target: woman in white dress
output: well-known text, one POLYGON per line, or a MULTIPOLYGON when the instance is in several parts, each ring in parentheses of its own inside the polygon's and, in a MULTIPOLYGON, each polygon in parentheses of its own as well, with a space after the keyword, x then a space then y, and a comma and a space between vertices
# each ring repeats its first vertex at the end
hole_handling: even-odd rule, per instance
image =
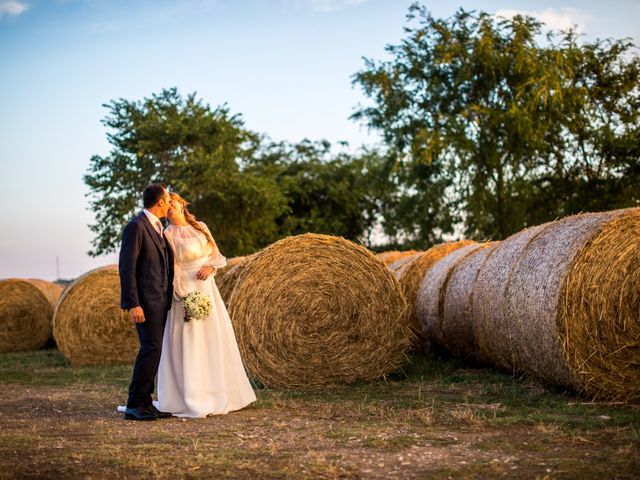
POLYGON ((255 401, 256 397, 245 372, 231 322, 227 311, 214 280, 215 270, 226 265, 226 258, 221 255, 209 230, 203 222, 199 222, 187 210, 188 203, 173 191, 168 216, 170 223, 164 233, 175 254, 174 297, 165 328, 161 358, 158 373, 158 409, 180 417, 202 418, 208 415, 223 414, 240 409, 255 401), (183 304, 179 299, 194 291, 199 291, 208 295, 213 306, 209 315, 203 320, 191 319, 185 322, 183 304))

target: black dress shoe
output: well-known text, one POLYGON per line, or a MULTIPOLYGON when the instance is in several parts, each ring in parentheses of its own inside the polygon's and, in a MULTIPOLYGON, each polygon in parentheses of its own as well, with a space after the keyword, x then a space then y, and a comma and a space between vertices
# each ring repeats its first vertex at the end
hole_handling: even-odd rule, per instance
POLYGON ((130 420, 156 420, 159 418, 157 414, 150 410, 145 406, 141 406, 134 408, 126 407, 125 412, 125 419, 130 420))
POLYGON ((147 407, 148 411, 153 413, 156 414, 159 419, 171 418, 173 415, 169 412, 165 412, 158 410, 153 404, 147 407))

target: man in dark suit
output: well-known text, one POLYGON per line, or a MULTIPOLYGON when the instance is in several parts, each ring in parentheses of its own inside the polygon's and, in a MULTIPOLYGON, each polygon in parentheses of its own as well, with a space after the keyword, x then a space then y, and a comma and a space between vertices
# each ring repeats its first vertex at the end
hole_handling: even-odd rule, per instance
POLYGON ((170 195, 163 184, 151 184, 144 189, 143 196, 144 210, 129 222, 123 231, 119 262, 119 269, 121 289, 121 308, 128 310, 131 321, 135 324, 140 342, 140 349, 134 365, 125 414, 125 419, 138 420, 154 420, 158 418, 171 417, 170 413, 160 412, 152 403, 152 396, 161 354, 164 328, 173 293, 173 252, 164 237, 160 219, 166 217, 170 204, 170 195))

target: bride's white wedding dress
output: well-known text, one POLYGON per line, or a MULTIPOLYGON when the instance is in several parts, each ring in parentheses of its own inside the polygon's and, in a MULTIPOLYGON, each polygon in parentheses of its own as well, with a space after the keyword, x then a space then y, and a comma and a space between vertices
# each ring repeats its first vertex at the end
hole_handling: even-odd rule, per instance
POLYGON ((159 410, 170 412, 175 416, 199 418, 214 414, 223 414, 240 409, 255 401, 256 397, 245 372, 231 322, 227 311, 212 275, 205 281, 198 280, 195 275, 205 264, 219 268, 226 265, 226 260, 216 248, 212 250, 203 234, 191 226, 169 225, 165 231, 165 236, 175 252, 174 299, 168 315, 164 333, 161 359, 158 372, 158 401, 154 402, 159 410), (176 300, 196 290, 204 293, 210 297, 213 307, 208 317, 202 320, 192 319, 185 323, 182 302, 176 300))

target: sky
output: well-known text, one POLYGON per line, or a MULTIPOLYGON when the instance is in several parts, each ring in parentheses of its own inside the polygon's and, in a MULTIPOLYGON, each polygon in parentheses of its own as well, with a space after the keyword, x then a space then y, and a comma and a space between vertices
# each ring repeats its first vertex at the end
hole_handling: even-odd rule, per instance
MULTIPOLYGON (((246 127, 275 139, 297 142, 305 138, 315 140, 348 141, 352 149, 380 142, 377 134, 348 118, 358 106, 368 101, 350 79, 365 66, 362 58, 387 59, 384 47, 402 40, 409 0, 0 0, 0 244, 0 278, 72 279, 93 268, 118 261, 115 254, 93 258, 87 255, 94 234, 87 227, 94 221, 82 179, 92 155, 106 155, 111 150, 102 121, 108 111, 102 105, 114 99, 141 100, 165 88, 177 87, 182 94, 194 93, 213 107, 226 103, 232 113, 241 115, 246 127)), ((549 29, 576 26, 586 39, 629 37, 640 44, 640 0, 507 1, 493 0, 459 2, 423 1, 435 17, 449 17, 459 8, 481 10, 504 16, 525 13, 544 21, 549 29)))

